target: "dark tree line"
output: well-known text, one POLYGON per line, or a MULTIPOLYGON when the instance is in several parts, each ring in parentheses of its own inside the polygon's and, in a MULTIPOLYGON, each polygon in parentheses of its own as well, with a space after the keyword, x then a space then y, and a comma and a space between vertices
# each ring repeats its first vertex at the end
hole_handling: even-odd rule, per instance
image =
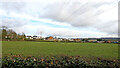
POLYGON ((2 26, 0 30, 1 38, 3 41, 10 41, 15 40, 13 41, 18 40, 25 40, 26 39, 26 35, 24 33, 20 34, 17 34, 14 30, 10 29, 9 30, 6 26, 2 26))

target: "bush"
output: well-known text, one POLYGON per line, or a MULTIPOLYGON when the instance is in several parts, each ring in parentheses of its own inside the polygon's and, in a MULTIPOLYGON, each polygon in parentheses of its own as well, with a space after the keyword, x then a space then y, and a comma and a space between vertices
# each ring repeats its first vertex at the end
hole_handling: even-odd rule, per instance
POLYGON ((49 56, 45 57, 40 57, 42 58, 38 57, 33 57, 35 56, 27 57, 23 57, 19 55, 20 56, 15 55, 8 57, 9 56, 3 57, 2 62, 2 68, 9 68, 14 67, 12 68, 25 67, 32 67, 47 68, 71 68, 69 67, 74 68, 78 68, 83 67, 81 68, 96 67, 106 67, 115 68, 113 67, 117 68, 119 67, 117 62, 109 60, 104 60, 97 58, 99 59, 95 60, 86 61, 82 58, 78 56, 76 57, 70 56, 66 56, 56 57, 58 56, 48 57, 49 56))

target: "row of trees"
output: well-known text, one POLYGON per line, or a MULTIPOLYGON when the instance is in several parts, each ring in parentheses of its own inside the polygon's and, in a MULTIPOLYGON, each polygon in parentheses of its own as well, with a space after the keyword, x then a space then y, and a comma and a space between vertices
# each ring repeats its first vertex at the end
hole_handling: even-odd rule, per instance
POLYGON ((14 30, 10 29, 9 30, 6 26, 2 26, 0 30, 0 31, 2 35, 0 36, 2 36, 1 39, 5 41, 16 40, 25 40, 26 38, 25 34, 24 33, 20 34, 17 34, 14 30))

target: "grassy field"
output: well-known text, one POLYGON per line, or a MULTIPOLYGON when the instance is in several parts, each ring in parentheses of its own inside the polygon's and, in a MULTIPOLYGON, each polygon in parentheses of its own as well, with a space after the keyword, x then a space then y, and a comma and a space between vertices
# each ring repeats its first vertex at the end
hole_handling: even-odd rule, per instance
POLYGON ((35 42, 19 41, 13 41, 7 42, 9 41, 3 41, 2 44, 3 44, 2 46, 3 56, 6 56, 11 54, 16 55, 31 56, 55 56, 53 55, 57 56, 61 55, 76 56, 82 56, 91 57, 95 56, 96 57, 111 58, 117 58, 118 56, 118 46, 117 44, 99 43, 68 43, 52 42, 35 42))

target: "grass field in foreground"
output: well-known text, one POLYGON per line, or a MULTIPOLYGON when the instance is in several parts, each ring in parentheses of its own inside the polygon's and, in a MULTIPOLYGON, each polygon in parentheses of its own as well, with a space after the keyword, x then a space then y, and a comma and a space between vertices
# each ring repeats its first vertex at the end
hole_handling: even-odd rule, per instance
POLYGON ((68 43, 52 42, 35 42, 19 41, 3 41, 2 44, 2 52, 3 56, 6 56, 11 54, 12 53, 14 55, 32 56, 57 56, 61 55, 76 56, 83 56, 90 57, 94 56, 96 57, 111 58, 116 58, 117 60, 118 54, 118 44, 98 43, 68 43))

